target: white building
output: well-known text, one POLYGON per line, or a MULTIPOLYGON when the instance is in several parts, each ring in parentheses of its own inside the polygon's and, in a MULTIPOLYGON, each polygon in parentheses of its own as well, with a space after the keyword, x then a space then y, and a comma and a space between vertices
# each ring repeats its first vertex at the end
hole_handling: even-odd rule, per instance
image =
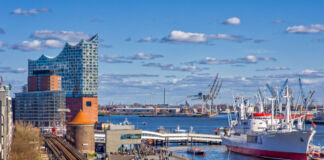
POLYGON ((1 120, 0 118, 1 124, 1 131, 0 129, 1 143, 0 149, 1 155, 1 160, 5 160, 9 158, 8 157, 12 140, 13 130, 13 122, 12 117, 13 119, 12 112, 12 101, 10 95, 10 91, 11 87, 9 86, 4 85, 4 82, 2 77, 1 76, 0 87, 0 104, 1 120))

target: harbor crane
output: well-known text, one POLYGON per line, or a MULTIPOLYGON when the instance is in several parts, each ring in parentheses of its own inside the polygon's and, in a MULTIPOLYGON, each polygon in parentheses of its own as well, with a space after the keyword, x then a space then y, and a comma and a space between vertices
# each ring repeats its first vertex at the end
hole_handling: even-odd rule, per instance
POLYGON ((195 95, 191 95, 187 97, 190 98, 193 100, 201 100, 202 106, 202 112, 203 114, 207 113, 208 114, 217 113, 217 109, 216 107, 216 112, 214 108, 213 110, 214 100, 216 100, 219 94, 220 90, 222 86, 222 80, 220 80, 219 75, 218 73, 215 78, 211 84, 209 84, 208 89, 208 93, 206 93, 203 91, 202 91, 195 95))
POLYGON ((276 92, 276 90, 267 83, 266 86, 270 93, 272 97, 274 97, 277 99, 274 102, 274 106, 277 106, 278 104, 279 112, 280 114, 282 111, 282 96, 283 92, 285 89, 287 85, 288 81, 288 79, 286 79, 284 83, 280 89, 276 92))

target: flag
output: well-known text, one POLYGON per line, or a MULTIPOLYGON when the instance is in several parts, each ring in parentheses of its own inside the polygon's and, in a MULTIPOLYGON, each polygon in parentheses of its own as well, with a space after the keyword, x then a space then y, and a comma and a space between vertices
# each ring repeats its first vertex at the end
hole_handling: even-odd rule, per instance
POLYGON ((312 121, 312 125, 315 129, 317 127, 315 123, 312 121))

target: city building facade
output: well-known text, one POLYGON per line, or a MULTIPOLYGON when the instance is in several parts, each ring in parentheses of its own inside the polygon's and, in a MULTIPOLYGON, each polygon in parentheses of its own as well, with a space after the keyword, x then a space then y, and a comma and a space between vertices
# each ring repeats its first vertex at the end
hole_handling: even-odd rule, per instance
MULTIPOLYGON (((34 84, 31 90, 35 89, 37 85, 34 76, 34 74, 40 71, 45 70, 50 70, 55 71, 56 75, 61 77, 61 84, 62 90, 66 91, 66 107, 72 111, 67 113, 66 117, 67 121, 71 121, 78 111, 83 110, 86 115, 94 122, 98 120, 98 101, 97 97, 98 93, 98 35, 96 35, 91 38, 87 40, 81 40, 78 44, 66 43, 63 49, 60 54, 56 57, 51 57, 43 55, 37 60, 28 60, 28 68, 29 82, 34 84)), ((39 86, 39 88, 46 88, 46 86, 39 86)), ((52 77, 53 81, 58 77, 52 77)))
POLYGON ((34 126, 44 128, 52 128, 55 121, 55 125, 59 126, 63 125, 62 118, 62 113, 59 112, 59 109, 65 109, 66 105, 65 103, 66 101, 65 92, 61 90, 56 91, 41 91, 27 92, 15 93, 15 120, 22 121, 33 124, 34 126))
POLYGON ((11 146, 13 131, 13 125, 12 106, 12 100, 10 96, 10 94, 11 86, 5 85, 2 77, 1 76, 0 87, 0 104, 1 120, 0 118, 1 124, 1 131, 0 129, 1 142, 0 151, 1 155, 0 159, 3 160, 4 160, 8 159, 10 144, 11 146))
POLYGON ((126 150, 130 151, 134 149, 138 149, 141 143, 141 138, 142 130, 138 129, 137 128, 136 130, 134 125, 120 125, 110 124, 107 130, 105 130, 106 144, 106 154, 108 155, 113 154, 118 152, 122 152, 126 150))
POLYGON ((33 124, 34 126, 39 127, 45 129, 49 129, 56 125, 62 127, 60 130, 64 130, 64 121, 61 120, 65 118, 65 113, 60 112, 60 110, 64 110, 66 107, 66 92, 61 89, 61 76, 56 75, 55 70, 37 70, 32 73, 28 78, 28 89, 20 93, 15 93, 15 105, 14 109, 15 115, 15 120, 33 124))

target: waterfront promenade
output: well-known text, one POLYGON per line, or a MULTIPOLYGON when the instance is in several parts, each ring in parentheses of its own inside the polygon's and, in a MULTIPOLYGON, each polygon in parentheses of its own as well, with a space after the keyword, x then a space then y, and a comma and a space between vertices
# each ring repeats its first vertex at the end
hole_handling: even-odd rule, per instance
POLYGON ((171 152, 163 148, 155 148, 150 146, 146 146, 146 147, 145 151, 144 151, 139 154, 134 155, 122 154, 115 154, 109 155, 109 158, 107 159, 116 160, 191 160, 183 155, 182 155, 171 152))

